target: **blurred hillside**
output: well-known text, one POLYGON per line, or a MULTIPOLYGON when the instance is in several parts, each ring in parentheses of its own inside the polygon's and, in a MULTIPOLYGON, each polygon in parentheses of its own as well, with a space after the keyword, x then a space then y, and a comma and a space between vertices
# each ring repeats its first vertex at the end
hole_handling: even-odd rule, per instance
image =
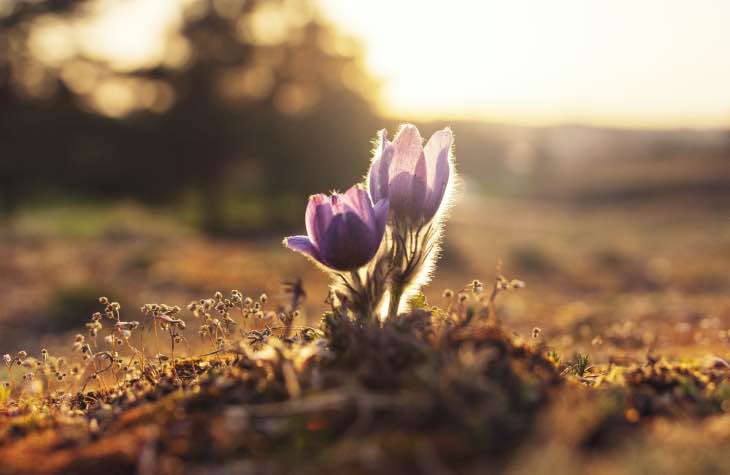
MULTIPOLYGON (((730 130, 645 130, 615 129, 570 125, 551 127, 526 127, 465 122, 451 124, 457 134, 459 168, 469 180, 476 180, 480 190, 500 194, 590 202, 599 202, 614 199, 658 198, 692 193, 696 198, 727 201, 730 193, 730 130)), ((426 129, 436 128, 438 124, 427 124, 426 129)))

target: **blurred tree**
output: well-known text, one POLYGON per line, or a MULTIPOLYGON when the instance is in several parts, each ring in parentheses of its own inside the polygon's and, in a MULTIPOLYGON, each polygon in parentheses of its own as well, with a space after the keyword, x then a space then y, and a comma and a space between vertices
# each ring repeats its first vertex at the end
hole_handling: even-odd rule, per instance
POLYGON ((148 64, 126 67, 109 58, 95 56, 78 43, 78 30, 114 2, 34 0, 7 0, 0 4, 0 197, 7 212, 26 200, 58 194, 96 198, 132 197, 152 203, 191 202, 208 230, 249 230, 254 224, 245 221, 258 217, 258 226, 278 226, 301 214, 306 194, 329 189, 334 183, 343 188, 359 178, 367 162, 369 140, 378 123, 367 97, 378 87, 360 64, 360 46, 327 23, 309 0, 196 0, 181 2, 180 19, 159 19, 170 22, 162 56, 148 64))

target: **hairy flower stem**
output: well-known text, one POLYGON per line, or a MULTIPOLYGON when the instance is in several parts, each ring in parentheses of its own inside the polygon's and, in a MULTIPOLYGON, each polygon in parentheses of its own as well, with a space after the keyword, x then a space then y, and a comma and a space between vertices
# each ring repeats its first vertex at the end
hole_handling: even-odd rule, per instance
POLYGON ((387 260, 377 259, 373 265, 364 270, 360 269, 342 273, 335 273, 338 279, 333 286, 334 293, 343 301, 342 303, 352 311, 358 320, 363 321, 375 319, 377 309, 384 296, 386 277, 382 274, 387 260))
POLYGON ((389 287, 388 291, 390 296, 387 317, 392 318, 397 316, 403 296, 418 290, 429 272, 432 259, 433 252, 438 243, 438 233, 434 232, 431 224, 415 226, 397 226, 392 230, 391 241, 393 247, 392 254, 393 271, 389 280, 389 287))
POLYGON ((404 290, 404 286, 402 284, 402 279, 398 278, 399 279, 395 279, 391 285, 388 311, 387 315, 389 319, 397 316, 398 311, 404 290))

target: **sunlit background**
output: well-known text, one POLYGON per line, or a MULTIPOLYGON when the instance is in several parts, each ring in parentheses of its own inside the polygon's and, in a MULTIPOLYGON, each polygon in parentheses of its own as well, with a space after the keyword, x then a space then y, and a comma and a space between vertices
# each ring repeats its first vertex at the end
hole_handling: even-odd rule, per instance
MULTIPOLYGON (((590 302, 595 312, 621 319, 641 311, 652 315, 658 302, 685 317, 672 299, 678 290, 713 297, 729 290, 730 224, 730 3, 717 1, 527 1, 183 0, 0 0, 0 344, 48 331, 64 332, 84 321, 97 294, 106 292, 134 308, 148 301, 183 302, 219 288, 243 287, 254 292, 275 289, 283 278, 303 275, 310 286, 310 316, 315 319, 325 290, 325 278, 300 258, 286 253, 279 245, 282 235, 303 230, 303 212, 308 194, 347 187, 364 176, 376 130, 415 121, 426 136, 448 124, 454 129, 461 186, 440 269, 429 298, 472 277, 492 278, 496 262, 528 281, 534 291, 513 298, 507 305, 519 325, 530 328, 536 315, 560 310, 565 325, 590 302)), ((706 314, 730 319, 729 305, 713 300, 706 314)))
POLYGON ((710 0, 697 2, 624 0, 608 2, 565 0, 546 2, 521 0, 513 2, 484 1, 422 2, 377 0, 368 2, 325 0, 324 10, 337 24, 363 38, 368 69, 385 80, 380 105, 389 116, 400 117, 465 118, 535 124, 585 123, 622 127, 725 127, 729 122, 730 103, 730 36, 727 31, 730 4, 710 0))

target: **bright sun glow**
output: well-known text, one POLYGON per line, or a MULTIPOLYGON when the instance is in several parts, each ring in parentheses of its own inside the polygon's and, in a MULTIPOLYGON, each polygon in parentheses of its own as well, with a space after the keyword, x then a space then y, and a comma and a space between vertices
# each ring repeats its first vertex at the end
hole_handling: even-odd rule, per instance
POLYGON ((341 26, 361 37, 366 45, 368 67, 384 81, 383 111, 396 117, 465 117, 536 124, 578 122, 626 126, 728 126, 730 119, 730 3, 713 0, 686 1, 674 0, 630 0, 594 1, 578 0, 526 1, 456 0, 452 1, 322 0, 326 13, 341 26))

